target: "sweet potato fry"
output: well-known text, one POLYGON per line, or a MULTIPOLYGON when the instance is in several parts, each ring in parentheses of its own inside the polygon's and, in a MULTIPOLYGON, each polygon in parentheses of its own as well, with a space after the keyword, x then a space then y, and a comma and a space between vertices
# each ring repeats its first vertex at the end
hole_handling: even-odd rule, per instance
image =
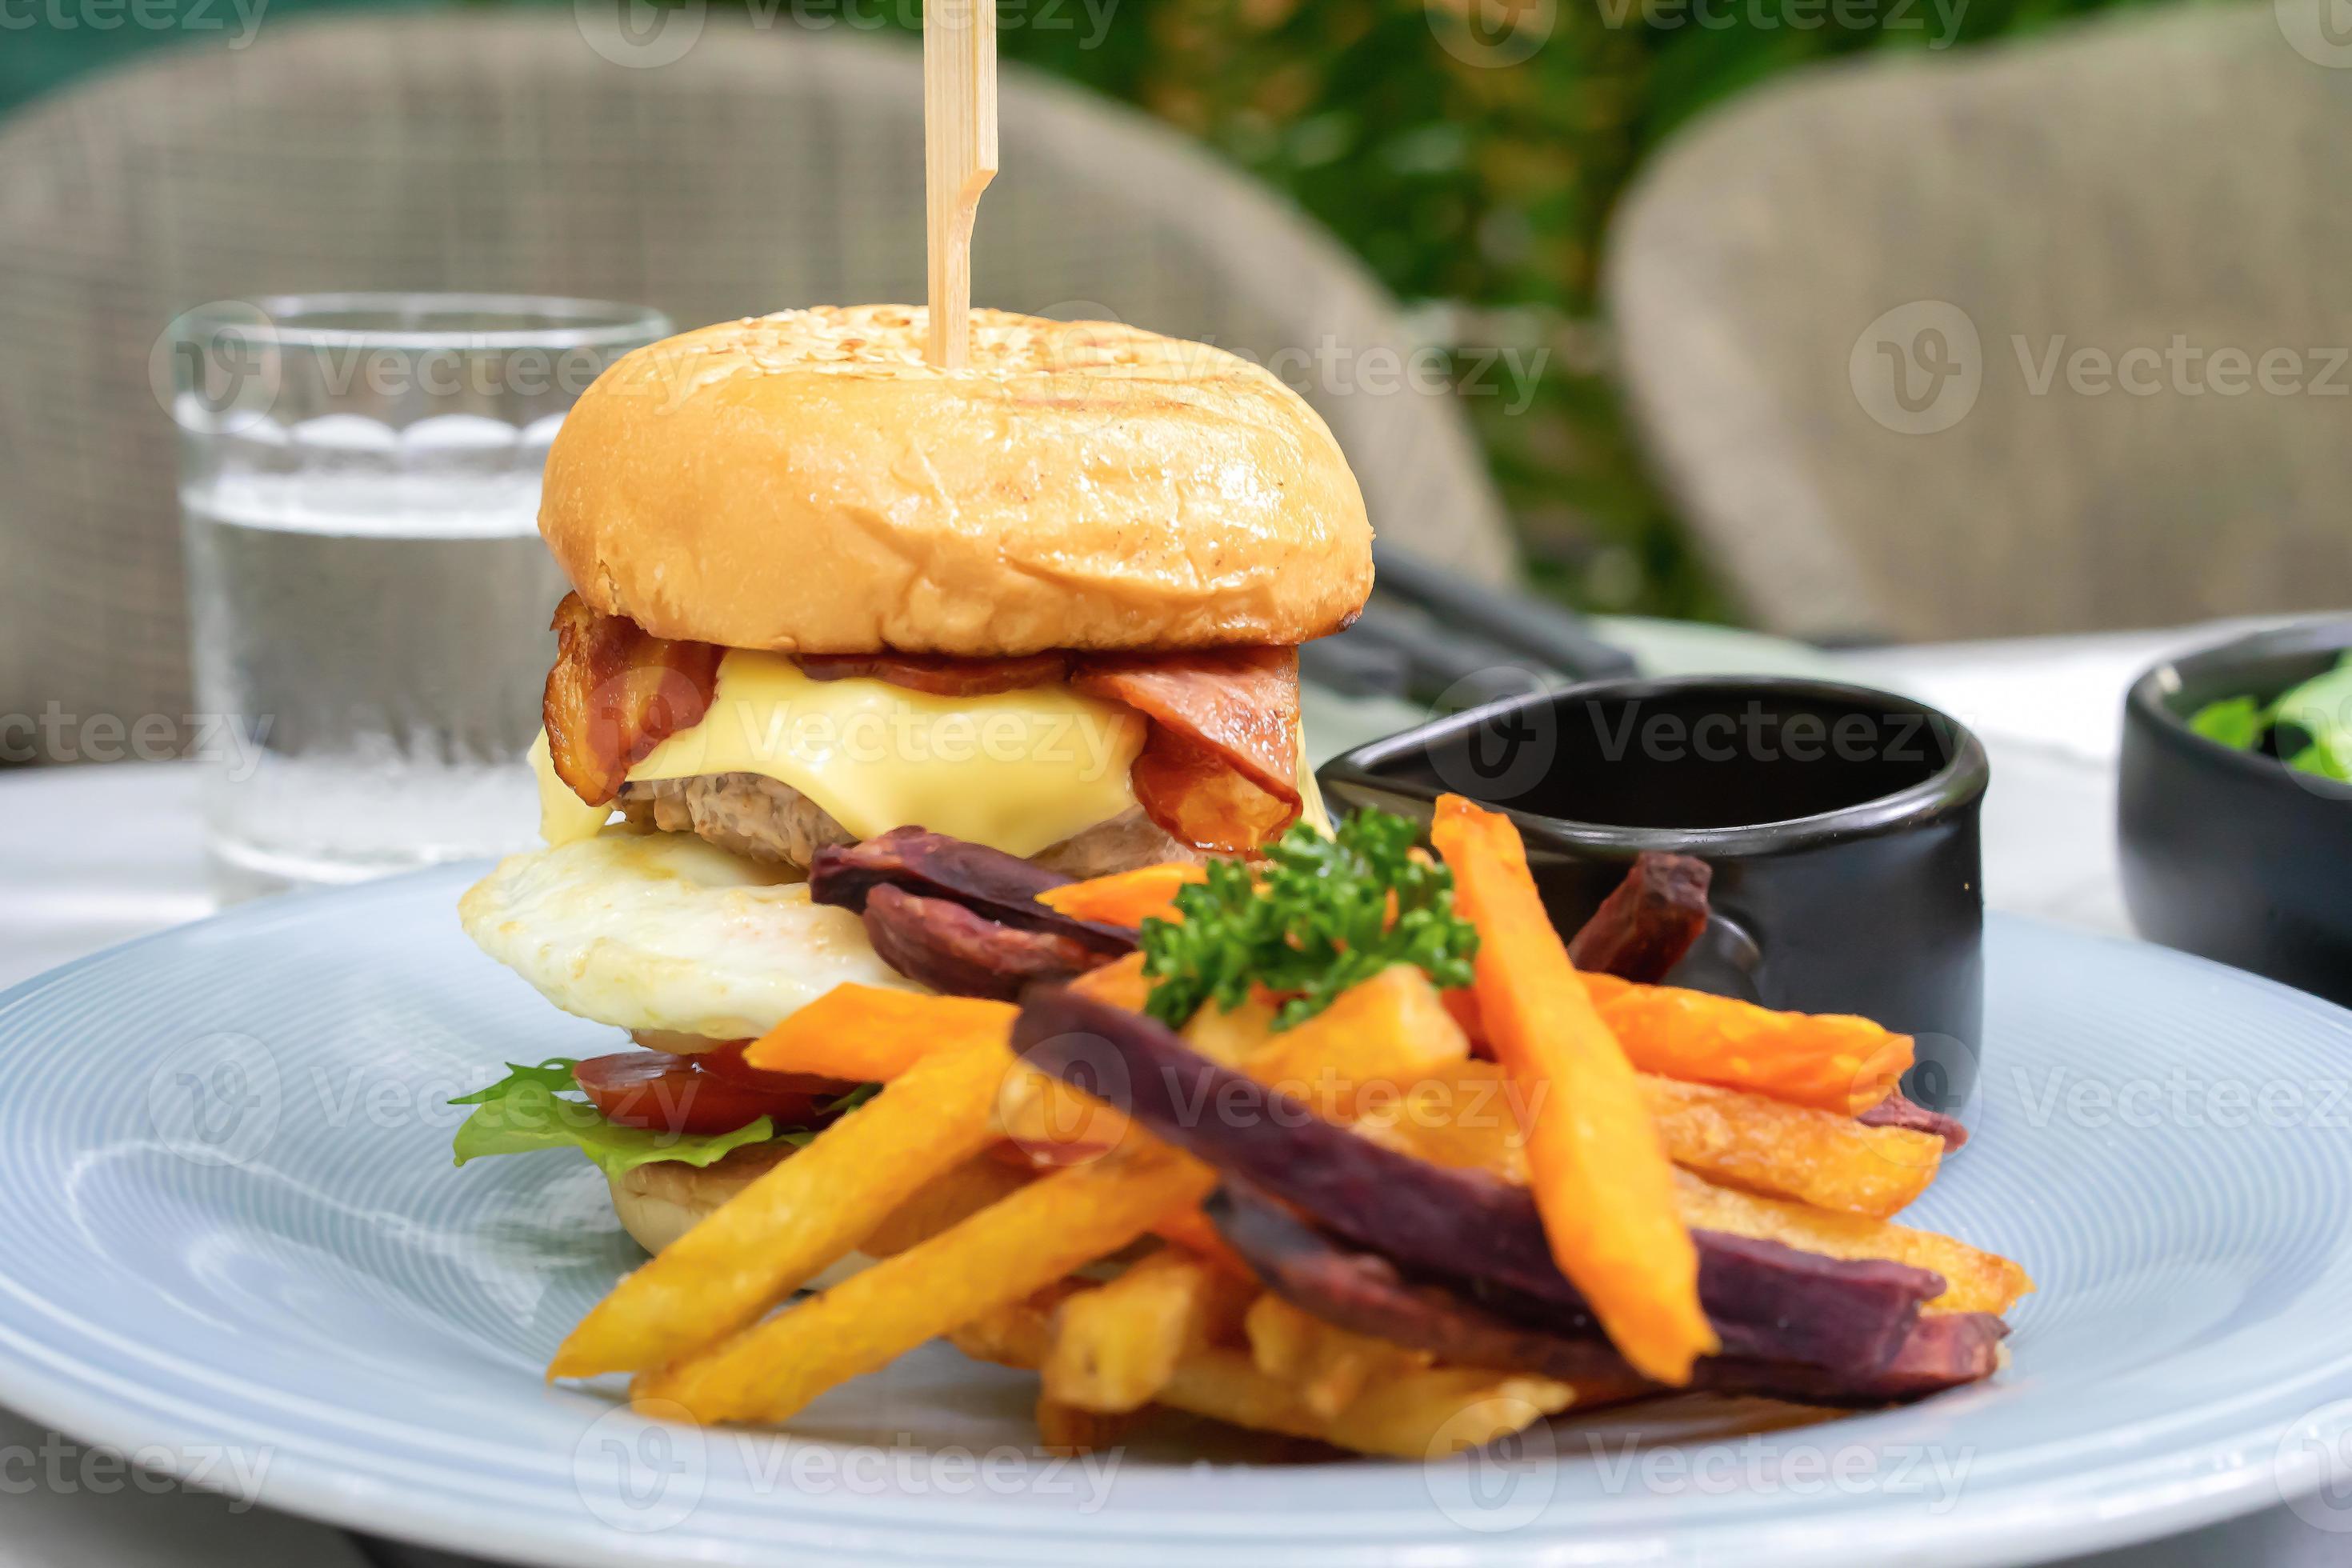
POLYGON ((1271 1034, 1240 1065, 1259 1082, 1287 1085, 1328 1080, 1354 1085, 1411 1085, 1437 1069, 1468 1059, 1469 1042, 1421 969, 1402 963, 1347 989, 1322 1012, 1285 1031, 1271 1034))
POLYGON ((1067 1169, 1032 1184, 942 1234, 701 1352, 637 1378, 632 1393, 641 1405, 680 1409, 699 1423, 783 1421, 835 1384, 883 1366, 901 1353, 1127 1246, 1169 1212, 1196 1205, 1214 1184, 1215 1173, 1195 1161, 1163 1148, 1139 1146, 1123 1154, 1067 1169))
POLYGON ((1475 989, 1498 1058, 1532 1108, 1526 1143, 1533 1193, 1556 1263, 1585 1298, 1627 1360, 1645 1374, 1677 1387, 1688 1380, 1694 1360, 1720 1347, 1698 1298, 1696 1249, 1675 1209, 1670 1165, 1625 1054, 1594 1007, 1541 903, 1517 832, 1507 818, 1448 795, 1437 803, 1431 838, 1455 879, 1457 901, 1480 934, 1475 989))
POLYGON ((778 1301, 850 1251, 919 1191, 981 1150, 994 1135, 991 1116, 1008 1068, 1001 1051, 969 1048, 922 1060, 715 1212, 614 1289, 567 1337, 549 1370, 551 1379, 653 1368, 713 1342, 756 1321, 778 1301))
MULTIPOLYGON (((1845 1212, 1885 1218, 1915 1199, 1937 1173, 1943 1142, 1915 1130, 1875 1126, 1759 1095, 1640 1074, 1640 1088, 1673 1164, 1724 1182, 1845 1212)), ((1384 1146, 1443 1165, 1483 1169, 1520 1185, 1528 1182, 1524 1139, 1516 1126, 1527 1107, 1495 1063, 1475 1060, 1435 1070, 1399 1095, 1379 1098, 1354 1094, 1301 1095, 1323 1115, 1343 1122, 1384 1146)))
MULTIPOLYGON (((789 1016, 744 1049, 746 1064, 762 1070, 809 1072, 853 1082, 889 1081, 926 1055, 972 1046, 1004 1047, 1016 1009, 1011 1003, 971 997, 934 995, 844 982, 789 1016)), ((1075 977, 1073 988, 1119 1005, 1140 1009, 1147 988, 1138 953, 1075 977)))
POLYGON ((1146 867, 1049 889, 1036 895, 1037 900, 1060 913, 1080 920, 1139 929, 1146 918, 1181 919, 1173 900, 1184 886, 1206 880, 1205 868, 1193 863, 1172 862, 1146 867))
POLYGON ((1643 1075, 1642 1089, 1673 1163, 1718 1182, 1800 1200, 1818 1207, 1884 1219, 1909 1205, 1933 1180, 1943 1152, 1941 1138, 1897 1127, 1873 1128, 1838 1113, 1790 1104, 1754 1093, 1643 1075))
POLYGON ((1261 992, 1249 996, 1238 1006, 1227 1011, 1213 1002, 1201 1006, 1180 1031, 1192 1048, 1213 1060, 1232 1067, 1242 1067, 1274 1037, 1277 1002, 1261 992))
POLYGON ((1675 987, 1639 984, 1600 974, 1584 975, 1587 993, 1636 1068, 1665 1077, 1748 1089, 1795 1103, 1853 1116, 1885 1100, 1913 1059, 1913 1042, 1869 1020, 1850 1016, 1780 1013, 1741 1000, 1675 987))
POLYGON ((1042 1367, 1046 1399, 1076 1408, 1104 1413, 1123 1413, 1141 1408, 1163 1387, 1183 1351, 1200 1336, 1200 1317, 1213 1287, 1207 1264, 1181 1250, 1164 1250, 1146 1256, 1108 1283, 1070 1297, 1056 1313, 1054 1340, 1042 1367))
POLYGON ((1691 1226, 1785 1245, 1840 1258, 1881 1258, 1930 1270, 1945 1279, 1946 1291, 1925 1304, 1927 1311, 2003 1313, 2035 1286, 2017 1263, 1942 1235, 1727 1189, 1686 1173, 1677 1175, 1677 1200, 1684 1217, 1691 1226))
POLYGON ((817 1073, 855 1082, 890 1081, 926 1056, 959 1047, 993 1046, 1001 1050, 1016 1010, 1013 1004, 975 998, 938 996, 855 984, 841 984, 787 1017, 745 1049, 745 1064, 762 1070, 817 1073))
POLYGON ((1591 918, 1568 942, 1570 960, 1580 973, 1602 973, 1634 981, 1658 981, 1673 969, 1703 932, 1708 921, 1711 870, 1705 862, 1684 856, 1645 850, 1638 855, 1622 882, 1603 901, 1591 918))

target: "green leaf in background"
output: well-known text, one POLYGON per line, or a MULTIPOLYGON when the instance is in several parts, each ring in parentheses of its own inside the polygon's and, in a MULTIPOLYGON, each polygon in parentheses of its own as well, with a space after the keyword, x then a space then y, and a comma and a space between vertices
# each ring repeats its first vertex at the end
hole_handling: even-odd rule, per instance
POLYGON ((2211 702, 2198 710, 2189 720, 2189 728, 2201 736, 2234 749, 2255 750, 2269 721, 2262 707, 2252 697, 2240 696, 2211 702))
MULTIPOLYGON (((455 1163, 460 1166, 474 1159, 562 1148, 579 1149, 610 1178, 647 1163, 668 1160, 705 1167, 738 1148, 779 1138, 771 1120, 763 1117, 735 1131, 719 1135, 689 1136, 614 1125, 590 1104, 558 1092, 575 1089, 573 1059, 551 1058, 536 1066, 509 1065, 509 1076, 490 1087, 449 1102, 476 1108, 454 1137, 455 1163)), ((814 1134, 798 1130, 782 1134, 784 1141, 803 1144, 814 1134)))
POLYGON ((2269 718, 2275 726, 2298 731, 2308 738, 2308 744, 2289 752, 2283 740, 2281 750, 2290 766, 2352 784, 2352 654, 2345 655, 2335 668, 2293 689, 2273 705, 2269 718))

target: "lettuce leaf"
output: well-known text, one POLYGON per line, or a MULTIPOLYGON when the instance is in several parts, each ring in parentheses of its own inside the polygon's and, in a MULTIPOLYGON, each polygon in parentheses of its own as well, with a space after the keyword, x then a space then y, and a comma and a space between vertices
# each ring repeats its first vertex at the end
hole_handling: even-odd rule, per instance
POLYGON ((474 1159, 560 1148, 579 1149, 610 1178, 655 1161, 675 1161, 699 1167, 709 1165, 737 1148, 778 1139, 803 1145, 814 1134, 805 1130, 777 1131, 768 1117, 732 1131, 715 1135, 687 1135, 614 1125, 583 1100, 568 1097, 576 1091, 572 1058, 551 1058, 534 1067, 510 1063, 509 1076, 496 1084, 448 1102, 475 1109, 454 1136, 455 1163, 460 1166, 474 1159))
POLYGON ((2352 655, 2346 656, 2336 668, 2296 687, 2280 698, 2270 711, 2273 724, 2302 732, 2308 743, 2291 752, 2284 742, 2280 748, 2291 766, 2343 782, 2352 782, 2352 655))
POLYGON ((2199 734, 2236 750, 2263 750, 2266 741, 2287 767, 2352 784, 2352 653, 2345 654, 2335 668, 2295 687, 2266 707, 2249 695, 2229 698, 2205 704, 2188 719, 2189 727, 2199 734))

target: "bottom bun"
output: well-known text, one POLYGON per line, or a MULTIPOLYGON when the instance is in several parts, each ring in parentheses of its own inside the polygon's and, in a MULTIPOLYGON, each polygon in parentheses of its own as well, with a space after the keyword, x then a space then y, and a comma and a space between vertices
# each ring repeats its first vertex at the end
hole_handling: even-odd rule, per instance
MULTIPOLYGON (((775 1142, 740 1148, 705 1168, 670 1161, 650 1163, 607 1180, 617 1217, 629 1235, 649 1253, 658 1253, 796 1150, 790 1142, 775 1142)), ((807 1282, 808 1288, 824 1289, 864 1269, 874 1261, 863 1253, 851 1253, 807 1282)))

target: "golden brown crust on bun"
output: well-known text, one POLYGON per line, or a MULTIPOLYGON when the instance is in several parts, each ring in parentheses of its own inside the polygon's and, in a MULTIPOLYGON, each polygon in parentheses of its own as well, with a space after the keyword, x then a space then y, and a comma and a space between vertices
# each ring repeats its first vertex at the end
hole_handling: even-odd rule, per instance
POLYGON ((1273 374, 1229 353, 1108 322, 1062 323, 1005 312, 974 310, 971 369, 944 373, 923 363, 924 310, 870 305, 793 311, 702 329, 633 352, 595 382, 565 420, 547 463, 540 528, 582 597, 659 636, 792 653, 919 652, 996 658, 1053 648, 1177 648, 1241 643, 1296 644, 1337 629, 1354 617, 1370 589, 1370 531, 1357 483, 1321 418, 1273 374))

